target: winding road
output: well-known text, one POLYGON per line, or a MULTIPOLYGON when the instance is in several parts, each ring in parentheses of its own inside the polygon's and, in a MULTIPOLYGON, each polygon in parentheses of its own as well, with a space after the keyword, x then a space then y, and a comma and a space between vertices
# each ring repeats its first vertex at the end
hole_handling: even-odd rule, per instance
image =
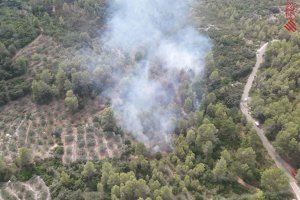
POLYGON ((300 189, 295 179, 291 174, 291 171, 292 167, 282 159, 265 135, 263 129, 256 125, 256 121, 250 114, 250 109, 248 105, 249 93, 258 70, 262 63, 264 59, 264 56, 266 48, 268 44, 269 43, 265 43, 257 52, 257 61, 253 69, 253 70, 248 79, 243 92, 242 99, 240 104, 240 108, 242 112, 245 116, 248 122, 252 123, 253 127, 256 131, 262 142, 264 147, 267 151, 270 156, 275 162, 276 166, 284 171, 288 177, 290 186, 297 200, 300 200, 300 189))

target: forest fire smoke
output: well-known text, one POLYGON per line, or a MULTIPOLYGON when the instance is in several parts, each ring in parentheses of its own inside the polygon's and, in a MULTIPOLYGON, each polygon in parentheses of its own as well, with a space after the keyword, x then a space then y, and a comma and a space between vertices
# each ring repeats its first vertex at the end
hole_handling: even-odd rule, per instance
POLYGON ((181 97, 181 103, 178 102, 179 87, 182 83, 183 76, 188 76, 188 80, 192 82, 194 78, 200 76, 204 65, 204 59, 211 46, 209 39, 199 34, 193 26, 189 24, 188 14, 190 6, 194 2, 178 0, 115 0, 110 3, 109 7, 108 18, 106 24, 107 29, 101 37, 101 43, 103 46, 100 55, 97 55, 97 60, 102 63, 102 66, 109 66, 111 74, 111 81, 115 82, 102 93, 106 95, 111 99, 112 108, 120 126, 126 131, 132 133, 135 138, 149 146, 163 141, 169 143, 169 134, 173 132, 177 121, 182 113, 181 109, 183 100, 181 97), (116 53, 112 53, 112 49, 117 49, 116 53))

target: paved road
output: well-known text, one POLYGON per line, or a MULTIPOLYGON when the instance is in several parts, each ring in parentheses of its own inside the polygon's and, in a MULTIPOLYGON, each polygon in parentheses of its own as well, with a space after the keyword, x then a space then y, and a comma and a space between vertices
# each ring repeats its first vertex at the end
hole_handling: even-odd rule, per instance
POLYGON ((289 178, 290 185, 293 192, 294 193, 297 200, 300 200, 300 189, 296 182, 295 178, 291 175, 291 166, 283 160, 275 150, 271 143, 269 142, 264 133, 264 130, 256 125, 255 122, 256 121, 250 114, 250 110, 247 104, 247 103, 249 99, 249 92, 252 86, 255 77, 259 68, 262 63, 264 58, 264 54, 268 43, 266 43, 258 50, 257 55, 257 61, 253 69, 253 70, 248 79, 243 92, 242 99, 240 105, 240 109, 247 119, 247 121, 253 124, 253 126, 261 140, 263 144, 263 145, 272 159, 274 160, 277 167, 281 169, 286 173, 289 178))

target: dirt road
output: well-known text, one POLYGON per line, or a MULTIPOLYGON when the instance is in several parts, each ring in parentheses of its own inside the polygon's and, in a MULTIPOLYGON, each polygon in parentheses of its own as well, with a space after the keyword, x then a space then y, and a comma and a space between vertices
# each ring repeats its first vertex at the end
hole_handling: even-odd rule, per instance
POLYGON ((247 103, 248 103, 249 99, 249 92, 252 86, 253 82, 258 70, 264 59, 264 54, 268 43, 266 43, 258 50, 257 55, 257 61, 253 69, 253 70, 248 79, 243 92, 242 99, 240 105, 240 109, 247 119, 247 121, 253 124, 253 126, 261 140, 265 148, 270 156, 275 162, 278 168, 282 169, 286 174, 288 176, 291 188, 297 199, 298 200, 300 200, 300 189, 296 182, 295 178, 291 175, 291 171, 290 170, 291 168, 289 164, 284 161, 276 151, 272 145, 268 140, 265 135, 263 129, 255 125, 256 120, 250 115, 250 110, 247 103))

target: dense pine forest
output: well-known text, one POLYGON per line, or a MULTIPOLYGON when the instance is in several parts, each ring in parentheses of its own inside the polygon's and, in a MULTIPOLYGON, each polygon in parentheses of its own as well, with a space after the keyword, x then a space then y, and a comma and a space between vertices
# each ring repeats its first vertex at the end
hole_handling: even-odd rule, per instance
MULTIPOLYGON (((275 0, 248 1, 238 0, 196 1, 187 6, 188 14, 187 20, 196 31, 185 37, 175 35, 181 41, 199 34, 204 51, 203 66, 200 75, 193 71, 164 68, 167 62, 160 61, 160 49, 155 49, 148 54, 142 44, 133 55, 120 48, 107 48, 102 42, 108 37, 105 33, 111 29, 109 20, 114 16, 111 4, 118 1, 94 0, 1 0, 0 6, 0 199, 55 199, 59 200, 118 199, 155 199, 159 200, 178 199, 243 199, 256 200, 293 199, 294 195, 290 188, 288 175, 278 168, 268 154, 255 130, 240 111, 240 103, 245 83, 256 62, 257 51, 264 42, 269 42, 262 65, 252 87, 250 101, 251 113, 258 121, 278 153, 296 170, 300 168, 300 76, 299 33, 289 33, 282 27, 286 23, 284 12, 275 0), (144 73, 132 73, 142 61, 150 59, 148 76, 155 87, 149 89, 138 79, 132 83, 143 85, 145 89, 141 95, 123 88, 134 88, 129 79, 144 73), (145 112, 134 115, 130 112, 138 112, 134 104, 132 110, 122 105, 129 95, 130 102, 154 96, 160 104, 149 102, 137 106, 145 112), (161 127, 166 128, 168 134, 160 134, 161 127), (152 94, 158 89, 167 93, 152 94), (135 128, 137 119, 142 128, 135 128), (175 78, 168 82, 169 73, 175 78), (140 129, 146 139, 141 139, 140 129), (125 123, 132 116, 139 116, 125 123), (147 110, 153 104, 155 109, 147 110)), ((112 32, 130 42, 141 34, 137 28, 135 38, 112 32)), ((163 19, 175 18, 170 10, 163 19)), ((168 36, 180 26, 166 30, 168 36)), ((177 59, 174 65, 185 58, 176 58, 176 54, 171 59, 177 59)), ((300 182, 300 170, 295 177, 300 182)), ((175 4, 169 8, 180 9, 175 4)), ((188 47, 195 45, 186 41, 188 47)), ((145 27, 146 32, 152 29, 145 27)), ((172 53, 167 51, 166 56, 172 53)))

